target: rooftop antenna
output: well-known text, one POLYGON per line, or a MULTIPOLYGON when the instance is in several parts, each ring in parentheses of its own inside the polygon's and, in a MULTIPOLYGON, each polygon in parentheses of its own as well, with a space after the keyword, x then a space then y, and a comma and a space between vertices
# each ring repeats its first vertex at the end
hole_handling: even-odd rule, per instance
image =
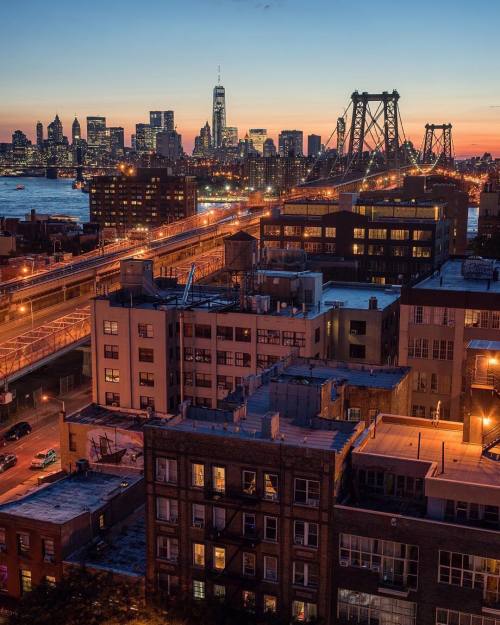
POLYGON ((220 63, 218 66, 218 84, 220 87, 221 79, 221 74, 220 63))

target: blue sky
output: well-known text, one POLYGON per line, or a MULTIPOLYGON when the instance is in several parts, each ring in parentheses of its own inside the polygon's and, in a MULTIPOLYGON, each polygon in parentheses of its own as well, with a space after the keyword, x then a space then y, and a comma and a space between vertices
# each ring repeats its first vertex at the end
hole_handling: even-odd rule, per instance
POLYGON ((267 127, 272 135, 287 126, 328 135, 354 89, 373 91, 398 89, 401 95, 400 106, 407 134, 420 144, 425 122, 453 122, 456 151, 466 154, 490 150, 500 153, 500 45, 499 40, 500 4, 498 0, 455 1, 359 0, 164 0, 120 1, 6 0, 0 7, 0 74, 3 94, 0 99, 0 140, 8 140, 13 129, 19 127, 32 134, 37 118, 46 124, 58 111, 68 131, 74 112, 82 119, 89 114, 105 114, 110 125, 124 125, 129 134, 136 122, 146 121, 149 109, 173 108, 187 147, 210 114, 211 93, 220 63, 227 96, 227 122, 244 132, 250 127, 267 127))

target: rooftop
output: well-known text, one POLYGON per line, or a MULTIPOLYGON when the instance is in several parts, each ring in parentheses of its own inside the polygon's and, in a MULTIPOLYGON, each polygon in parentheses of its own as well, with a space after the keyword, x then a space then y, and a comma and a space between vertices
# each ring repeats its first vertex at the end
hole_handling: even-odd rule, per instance
POLYGON ((368 310, 369 306, 370 298, 377 297, 377 310, 383 310, 398 300, 401 294, 401 289, 398 285, 390 286, 380 286, 373 284, 341 282, 329 282, 324 285, 322 300, 322 306, 328 307, 330 302, 338 301, 343 302, 342 308, 362 310, 368 310))
POLYGON ((500 341, 493 341, 487 340, 476 339, 469 341, 466 349, 483 350, 496 351, 500 351, 500 341))
POLYGON ((71 423, 85 424, 103 427, 109 427, 135 431, 142 431, 145 421, 145 411, 137 414, 129 411, 125 412, 119 410, 115 410, 96 404, 89 404, 82 409, 71 414, 65 417, 65 421, 71 423))
POLYGON ((374 454, 382 456, 385 462, 390 463, 392 458, 399 458, 418 462, 427 461, 434 464, 427 476, 428 480, 444 483, 454 482, 491 487, 496 489, 500 487, 500 472, 498 462, 482 456, 482 445, 463 442, 463 423, 440 420, 438 427, 433 427, 429 419, 390 415, 378 415, 375 434, 372 425, 369 433, 354 454, 374 454), (419 433, 421 434, 420 456, 417 460, 417 454, 419 433), (445 459, 443 473, 442 470, 442 458, 443 442, 445 459))
MULTIPOLYGON (((461 259, 450 259, 444 263, 439 272, 436 272, 431 276, 416 284, 413 288, 443 291, 482 292, 495 294, 500 292, 500 280, 484 278, 483 279, 466 277, 462 274, 462 269, 464 261, 461 259)), ((491 260, 493 271, 500 273, 500 260, 491 260)))
POLYGON ((143 506, 129 516, 106 537, 105 544, 97 544, 93 543, 70 555, 66 561, 73 563, 84 563, 87 567, 116 572, 129 575, 144 576, 146 572, 146 531, 145 510, 143 506))
POLYGON ((85 513, 97 511, 107 503, 110 499, 127 489, 129 485, 134 484, 143 478, 139 477, 121 476, 110 474, 89 471, 84 474, 75 473, 61 480, 46 486, 18 500, 7 503, 0 506, 0 513, 57 524, 64 524, 85 513))

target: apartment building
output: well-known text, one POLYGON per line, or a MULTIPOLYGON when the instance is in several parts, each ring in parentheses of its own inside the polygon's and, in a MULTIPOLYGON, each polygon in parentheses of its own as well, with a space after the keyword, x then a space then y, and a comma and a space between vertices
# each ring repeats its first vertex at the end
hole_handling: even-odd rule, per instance
POLYGON ((95 298, 91 303, 92 319, 93 399, 98 405, 138 410, 152 410, 164 414, 176 412, 179 403, 189 399, 193 404, 213 408, 247 376, 259 373, 281 359, 290 355, 312 358, 329 358, 369 365, 394 364, 397 358, 397 350, 399 290, 367 285, 329 283, 323 286, 321 273, 264 271, 256 273, 256 283, 251 293, 243 298, 240 292, 224 288, 196 287, 183 302, 184 289, 168 278, 153 280, 151 261, 128 260, 122 263, 122 288, 112 294, 95 298))
POLYGON ((481 193, 480 198, 478 222, 478 235, 489 239, 496 236, 500 233, 500 187, 497 182, 488 182, 481 193))
POLYGON ((0 601, 19 598, 41 582, 54 584, 63 577, 63 561, 73 552, 97 538, 101 541, 112 526, 143 504, 144 496, 144 482, 141 476, 122 476, 110 473, 94 472, 84 469, 20 498, 0 506, 0 601))
POLYGON ((448 258, 450 245, 450 222, 445 216, 445 203, 437 201, 362 200, 355 194, 341 193, 339 201, 323 200, 292 200, 284 204, 280 214, 275 213, 261 220, 261 244, 264 248, 303 249, 307 254, 311 268, 321 267, 325 274, 334 279, 348 279, 386 284, 401 284, 426 275, 438 267, 448 258), (339 265, 338 258, 346 262, 339 265))
MULTIPOLYGON (((364 427, 361 423, 320 419, 324 426, 309 427, 303 414, 291 419, 282 405, 279 412, 272 410, 269 385, 263 384, 245 402, 226 410, 192 406, 184 415, 166 420, 152 420, 145 428, 145 475, 147 483, 148 588, 150 593, 180 601, 187 597, 197 600, 224 598, 233 606, 260 614, 274 612, 284 618, 305 621, 318 617, 328 623, 332 622, 333 507, 338 494, 345 462, 351 446, 364 427)), ((316 394, 319 387, 310 387, 316 394)))
POLYGON ((499 279, 500 261, 473 258, 467 260, 453 259, 444 264, 438 272, 413 286, 403 287, 401 297, 399 347, 399 363, 404 366, 411 366, 414 372, 412 402, 412 415, 430 418, 438 412, 441 418, 459 420, 463 419, 463 396, 465 375, 464 368, 467 343, 473 339, 498 340, 500 336, 500 284, 499 279))
POLYGON ((175 220, 185 218, 195 214, 197 206, 197 195, 196 178, 189 176, 173 176, 167 168, 138 168, 134 170, 120 172, 114 175, 99 176, 92 178, 90 185, 90 220, 103 228, 114 228, 118 234, 123 235, 136 228, 153 228, 175 220))
POLYGON ((500 464, 484 454, 476 423, 432 422, 420 418, 379 415, 352 453, 352 470, 346 483, 346 497, 335 505, 333 525, 335 550, 332 573, 335 618, 332 622, 341 625, 382 623, 412 625, 497 625, 500 621, 500 464))

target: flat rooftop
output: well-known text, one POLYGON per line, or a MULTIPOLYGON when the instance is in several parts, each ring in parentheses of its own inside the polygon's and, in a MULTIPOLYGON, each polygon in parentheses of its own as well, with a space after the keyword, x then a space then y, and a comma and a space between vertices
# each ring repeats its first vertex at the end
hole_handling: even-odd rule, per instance
POLYGON ((144 425, 146 421, 145 411, 137 414, 133 412, 126 412, 118 410, 114 410, 97 404, 89 404, 82 409, 71 414, 65 417, 65 422, 79 424, 115 428, 134 431, 142 431, 144 425))
POLYGON ((469 341, 467 348, 468 349, 481 350, 500 351, 500 341, 493 341, 487 340, 476 339, 469 341))
MULTIPOLYGON (((374 454, 385 456, 384 460, 389 464, 392 457, 417 461, 418 437, 421 432, 420 460, 434 462, 436 466, 434 472, 428 477, 432 480, 445 482, 449 481, 500 488, 500 464, 482 455, 482 446, 463 441, 462 423, 441 421, 438 427, 433 427, 428 419, 389 415, 380 415, 377 420, 375 437, 368 435, 355 453, 360 454, 374 454), (445 450, 444 474, 441 471, 442 447, 443 442, 445 450)), ((374 432, 370 427, 369 434, 374 432)))
POLYGON ((358 365, 346 363, 329 364, 327 365, 317 364, 313 361, 308 361, 298 364, 295 363, 285 369, 285 376, 299 376, 316 379, 322 381, 333 378, 338 381, 343 381, 347 384, 363 388, 377 388, 390 390, 394 388, 407 376, 411 369, 410 367, 382 367, 358 365), (310 363, 314 365, 311 371, 310 367, 310 363))
POLYGON ((56 524, 64 524, 83 514, 99 510, 108 500, 142 479, 141 477, 123 476, 90 471, 85 474, 75 473, 54 483, 47 485, 28 495, 19 499, 0 506, 0 513, 56 524))
POLYGON ((88 545, 68 557, 66 561, 72 563, 84 563, 86 567, 134 576, 146 576, 146 530, 145 509, 143 505, 131 514, 118 526, 111 530, 111 534, 106 536, 105 543, 99 550, 95 544, 88 545))
MULTIPOLYGON (((439 271, 418 283, 411 288, 418 289, 425 289, 441 291, 450 291, 496 293, 500 293, 500 280, 494 280, 471 278, 467 278, 462 275, 462 266, 464 261, 461 259, 450 259, 443 264, 439 271)), ((500 273, 500 260, 493 260, 493 269, 500 273)))
POLYGON ((329 282, 324 285, 323 291, 322 302, 325 308, 334 306, 331 302, 339 301, 343 303, 342 308, 362 310, 368 310, 369 306, 370 298, 377 297, 377 309, 382 310, 391 305, 399 299, 401 295, 401 289, 399 285, 391 286, 378 286, 373 284, 342 282, 329 282))

